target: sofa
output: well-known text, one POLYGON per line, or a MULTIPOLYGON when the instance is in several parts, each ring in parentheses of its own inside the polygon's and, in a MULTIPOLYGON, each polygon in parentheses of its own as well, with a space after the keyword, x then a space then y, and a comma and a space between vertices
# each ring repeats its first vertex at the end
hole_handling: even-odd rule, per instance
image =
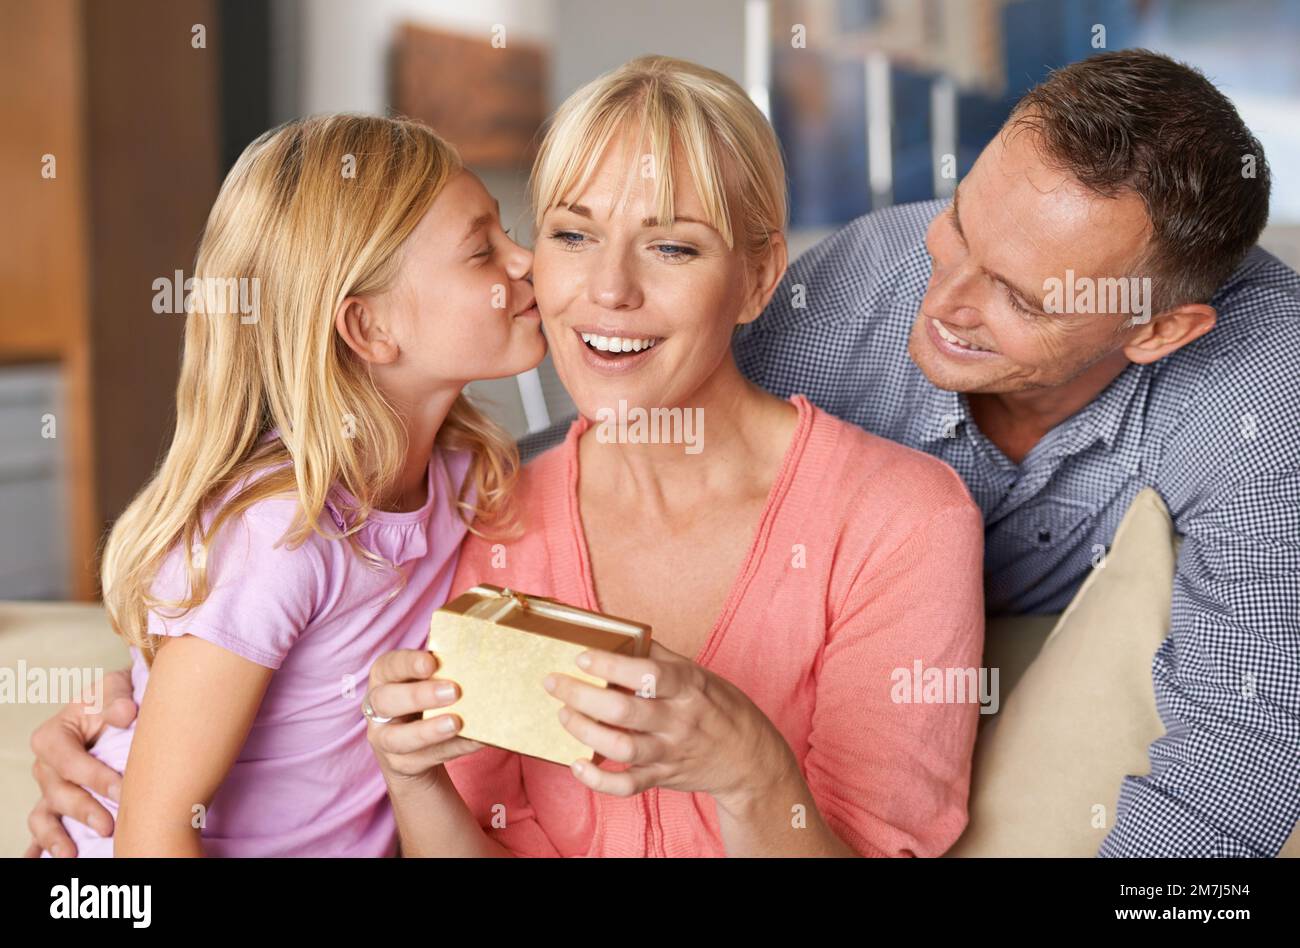
MULTIPOLYGON (((989 618, 984 666, 999 669, 997 713, 982 715, 974 757, 968 829, 947 854, 951 857, 1018 856, 1091 857, 1113 823, 1122 776, 1147 772, 1147 745, 1164 732, 1156 710, 1150 670, 1152 656, 1168 631, 1170 593, 1178 545, 1168 513, 1156 492, 1147 488, 1137 496, 1118 529, 1111 548, 1063 614, 989 618)), ((111 631, 102 607, 94 604, 0 602, 0 670, 66 668, 117 670, 129 663, 126 648, 111 631)), ((30 733, 55 710, 53 703, 6 703, 0 733, 0 856, 21 855, 30 841, 25 819, 39 793, 31 774, 30 733)), ((1300 831, 1293 833, 1280 855, 1300 857, 1300 831)))

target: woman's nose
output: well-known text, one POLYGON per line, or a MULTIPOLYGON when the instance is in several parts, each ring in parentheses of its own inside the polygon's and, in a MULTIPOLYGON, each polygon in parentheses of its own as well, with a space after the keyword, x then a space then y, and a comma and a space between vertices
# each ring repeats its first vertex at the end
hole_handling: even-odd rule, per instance
POLYGON ((632 271, 625 257, 607 257, 603 260, 597 259, 597 254, 590 254, 590 271, 587 283, 589 299, 600 307, 608 309, 635 309, 641 305, 642 295, 637 277, 632 271))

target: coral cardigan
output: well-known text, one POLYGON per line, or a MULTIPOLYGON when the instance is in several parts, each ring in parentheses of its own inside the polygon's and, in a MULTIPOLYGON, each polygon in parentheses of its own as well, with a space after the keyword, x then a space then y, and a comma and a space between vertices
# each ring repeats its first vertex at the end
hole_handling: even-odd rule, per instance
MULTIPOLYGON (((824 820, 854 850, 866 856, 938 856, 953 844, 966 826, 971 759, 979 715, 977 697, 910 687, 932 668, 951 676, 980 666, 983 640, 982 525, 980 513, 957 474, 941 461, 836 420, 796 394, 797 427, 754 533, 751 547, 696 662, 735 684, 769 717, 791 746, 824 820)), ((726 856, 713 800, 708 794, 657 788, 627 798, 595 793, 580 783, 567 767, 490 747, 446 764, 451 779, 486 832, 519 856, 726 856)), ((578 504, 578 438, 591 422, 578 418, 562 444, 525 466, 519 488, 526 532, 494 558, 493 541, 470 536, 463 547, 452 593, 483 581, 599 610, 578 504)))

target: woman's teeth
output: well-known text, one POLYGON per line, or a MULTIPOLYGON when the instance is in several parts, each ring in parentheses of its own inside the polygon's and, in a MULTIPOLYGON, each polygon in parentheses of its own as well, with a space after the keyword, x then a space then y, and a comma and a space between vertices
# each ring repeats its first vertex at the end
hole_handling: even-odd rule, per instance
POLYGON ((585 332, 580 333, 582 340, 590 346, 601 351, 614 352, 637 352, 653 347, 658 340, 657 338, 629 338, 612 336, 608 337, 585 332))
POLYGON ((958 346, 975 351, 991 351, 962 339, 947 330, 941 322, 932 318, 932 321, 940 337, 945 341, 958 346))

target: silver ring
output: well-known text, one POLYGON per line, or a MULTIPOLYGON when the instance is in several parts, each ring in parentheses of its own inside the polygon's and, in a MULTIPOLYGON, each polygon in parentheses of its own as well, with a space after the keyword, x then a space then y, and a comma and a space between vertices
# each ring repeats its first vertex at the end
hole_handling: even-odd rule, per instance
POLYGON ((369 693, 367 693, 362 704, 362 713, 368 720, 375 724, 381 724, 390 722, 393 718, 379 716, 374 709, 371 703, 369 693))

